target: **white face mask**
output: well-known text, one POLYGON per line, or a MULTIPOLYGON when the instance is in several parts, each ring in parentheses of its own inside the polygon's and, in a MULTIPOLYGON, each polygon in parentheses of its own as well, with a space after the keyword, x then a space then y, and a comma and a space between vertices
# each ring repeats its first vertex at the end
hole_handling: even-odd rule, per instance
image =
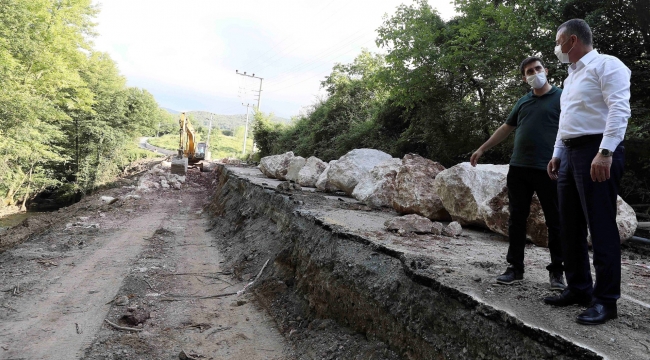
POLYGON ((543 87, 546 83, 547 81, 546 75, 544 71, 541 72, 533 75, 531 75, 526 77, 526 80, 529 85, 535 89, 539 89, 543 87))
POLYGON ((567 53, 563 53, 561 49, 561 48, 564 43, 555 46, 554 52, 557 57, 561 63, 570 63, 569 56, 570 51, 573 49, 573 45, 572 47, 567 53))

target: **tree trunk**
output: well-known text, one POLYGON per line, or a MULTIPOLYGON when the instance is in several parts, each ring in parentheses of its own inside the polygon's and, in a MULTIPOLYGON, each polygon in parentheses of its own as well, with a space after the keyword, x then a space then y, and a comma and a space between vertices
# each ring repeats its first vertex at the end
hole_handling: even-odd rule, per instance
POLYGON ((32 176, 33 170, 35 163, 31 166, 29 173, 29 179, 26 191, 24 196, 23 199, 20 211, 26 211, 26 202, 29 197, 32 180, 32 176))

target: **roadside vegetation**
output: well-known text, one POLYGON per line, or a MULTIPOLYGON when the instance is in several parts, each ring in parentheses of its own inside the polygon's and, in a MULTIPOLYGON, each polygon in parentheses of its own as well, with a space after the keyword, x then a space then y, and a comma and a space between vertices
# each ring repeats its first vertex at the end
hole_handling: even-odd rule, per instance
MULTIPOLYGON (((626 136, 626 170, 620 194, 631 204, 650 201, 650 20, 650 2, 643 0, 616 2, 604 0, 525 0, 503 1, 455 0, 458 16, 445 22, 426 0, 417 0, 413 5, 401 5, 377 30, 376 43, 385 50, 385 54, 374 54, 364 50, 351 64, 336 64, 322 83, 329 97, 312 105, 289 126, 270 122, 266 114, 255 114, 254 134, 262 156, 292 151, 303 157, 315 155, 325 161, 336 159, 352 149, 365 147, 379 149, 398 157, 412 152, 440 162, 448 167, 464 161, 504 122, 514 103, 530 89, 521 79, 518 66, 525 57, 534 55, 543 57, 549 70, 549 81, 560 88, 567 73, 567 65, 561 65, 553 53, 557 27, 570 18, 583 18, 589 23, 594 34, 594 48, 602 53, 615 55, 632 70, 632 115, 626 136)), ((512 147, 512 138, 485 154, 482 161, 486 163, 508 164, 512 147)))
POLYGON ((95 51, 91 41, 94 31, 93 19, 98 9, 88 0, 42 0, 2 0, 0 4, 0 207, 16 205, 23 207, 33 195, 47 189, 57 189, 58 200, 71 200, 113 179, 130 162, 147 155, 132 144, 136 136, 155 135, 158 130, 167 131, 174 122, 172 116, 159 108, 152 95, 146 90, 127 86, 114 61, 105 53, 95 51))
MULTIPOLYGON (((210 135, 210 148, 212 159, 232 158, 245 159, 253 152, 253 143, 252 132, 249 128, 249 133, 246 144, 246 156, 242 156, 244 133, 245 126, 240 126, 235 129, 234 133, 229 130, 225 130, 221 131, 217 129, 213 129, 210 135), (232 134, 227 135, 223 133, 232 134)), ((170 150, 177 150, 179 146, 179 135, 174 132, 155 138, 149 138, 148 143, 158 147, 170 150)), ((207 138, 207 129, 201 127, 196 131, 199 136, 199 141, 205 141, 207 138)))

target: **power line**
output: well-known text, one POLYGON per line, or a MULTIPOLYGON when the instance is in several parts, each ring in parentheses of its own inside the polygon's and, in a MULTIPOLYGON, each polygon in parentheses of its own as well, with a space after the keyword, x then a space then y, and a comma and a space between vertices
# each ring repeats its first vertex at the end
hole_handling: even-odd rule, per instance
MULTIPOLYGON (((291 80, 295 80, 295 76, 296 77, 301 75, 290 75, 290 76, 282 80, 275 82, 271 81, 271 85, 270 83, 271 90, 284 83, 291 80)), ((360 50, 355 48, 343 53, 338 53, 333 56, 328 56, 329 59, 332 60, 336 59, 355 51, 359 51, 360 50)), ((306 67, 303 66, 299 69, 303 71, 308 71, 314 69, 316 69, 323 66, 323 64, 316 64, 316 66, 306 67)), ((333 66, 329 62, 326 66, 333 66)), ((312 65, 313 64, 307 64, 312 65)))
MULTIPOLYGON (((292 53, 296 50, 300 48, 302 44, 300 43, 296 43, 295 46, 286 48, 287 49, 291 48, 291 51, 283 53, 282 52, 278 52, 266 60, 271 62, 266 65, 256 71, 260 71, 265 69, 269 66, 276 63, 282 59, 283 57, 288 55, 292 53)), ((341 11, 347 7, 343 6, 329 16, 325 21, 328 20, 341 11)), ((333 23, 328 27, 322 30, 327 30, 333 27, 340 22, 344 18, 339 18, 339 20, 333 23)), ((345 3, 348 7, 351 2, 349 1, 345 3)))
POLYGON ((290 71, 294 69, 303 65, 309 65, 313 63, 322 58, 326 58, 326 57, 334 52, 363 38, 369 33, 368 31, 362 32, 364 31, 359 31, 354 34, 344 39, 344 43, 339 42, 331 47, 324 50, 316 55, 312 58, 308 60, 298 64, 286 71, 290 71), (361 34, 353 38, 351 37, 360 33, 361 34))
MULTIPOLYGON (((281 82, 275 84, 276 88, 275 87, 274 89, 272 84, 270 89, 267 89, 267 91, 280 91, 294 86, 317 77, 321 76, 323 75, 319 74, 295 83, 293 83, 289 85, 278 89, 277 86, 285 81, 281 82)), ((340 55, 345 55, 355 50, 352 50, 340 55)))
MULTIPOLYGON (((256 57, 256 59, 261 59, 267 54, 276 48, 282 43, 289 39, 292 36, 288 35, 287 35, 279 42, 274 45, 268 50, 261 55, 256 57)), ((332 0, 320 9, 314 11, 314 15, 317 15, 334 2, 336 0, 332 0)), ((248 66, 250 62, 249 60, 248 62, 244 63, 244 67, 248 67, 248 66)))

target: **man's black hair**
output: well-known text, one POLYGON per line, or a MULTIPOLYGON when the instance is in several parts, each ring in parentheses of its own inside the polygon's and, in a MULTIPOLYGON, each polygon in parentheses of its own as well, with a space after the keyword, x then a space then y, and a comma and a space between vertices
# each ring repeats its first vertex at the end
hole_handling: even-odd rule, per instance
POLYGON ((565 34, 569 36, 574 35, 579 39, 587 46, 592 46, 592 33, 590 28, 588 24, 582 19, 572 19, 567 21, 558 27, 558 32, 565 34))
POLYGON ((543 68, 545 68, 545 65, 543 61, 540 57, 535 56, 531 56, 523 60, 520 66, 520 71, 524 77, 525 75, 525 67, 530 64, 536 61, 539 61, 543 68))

